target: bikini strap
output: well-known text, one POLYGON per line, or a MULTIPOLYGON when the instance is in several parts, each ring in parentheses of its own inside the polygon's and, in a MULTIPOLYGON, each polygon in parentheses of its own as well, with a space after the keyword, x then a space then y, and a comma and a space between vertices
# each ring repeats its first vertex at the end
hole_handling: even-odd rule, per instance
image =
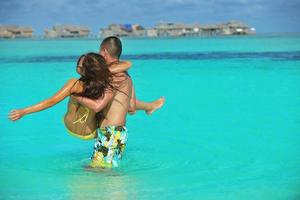
POLYGON ((89 111, 90 111, 88 108, 84 107, 86 111, 84 115, 82 117, 72 123, 75 124, 79 122, 79 123, 84 124, 86 122, 89 115, 89 111))

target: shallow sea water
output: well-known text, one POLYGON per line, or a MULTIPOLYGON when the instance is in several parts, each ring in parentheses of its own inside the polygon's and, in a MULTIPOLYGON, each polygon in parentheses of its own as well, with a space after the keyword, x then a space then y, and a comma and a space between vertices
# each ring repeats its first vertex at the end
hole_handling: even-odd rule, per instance
POLYGON ((266 36, 166 39, 122 39, 124 48, 122 59, 130 59, 134 63, 130 73, 133 78, 139 100, 150 101, 164 95, 166 99, 166 105, 149 117, 142 112, 128 118, 129 137, 126 151, 120 167, 116 169, 103 171, 88 171, 84 169, 92 153, 93 141, 82 141, 66 133, 62 120, 66 107, 67 100, 46 111, 26 116, 20 121, 13 123, 7 120, 7 113, 14 108, 19 108, 33 104, 52 95, 71 77, 78 77, 75 72, 76 59, 82 54, 91 51, 97 52, 101 40, 0 40, 0 78, 2 82, 0 86, 0 149, 0 199, 202 199, 300 199, 300 46, 300 36, 295 36, 266 36))

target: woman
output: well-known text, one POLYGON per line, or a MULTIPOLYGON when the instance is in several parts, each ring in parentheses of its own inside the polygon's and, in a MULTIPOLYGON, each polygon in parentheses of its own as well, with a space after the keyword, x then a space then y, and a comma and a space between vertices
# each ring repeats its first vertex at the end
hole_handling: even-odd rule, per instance
MULTIPOLYGON (((82 76, 78 79, 74 78, 71 79, 52 97, 32 106, 21 109, 10 111, 9 117, 12 121, 16 121, 24 116, 34 112, 38 112, 53 106, 61 101, 70 95, 86 97, 92 99, 98 99, 102 97, 107 93, 111 93, 113 89, 112 82, 112 75, 104 59, 101 55, 94 53, 89 53, 85 55, 83 55, 78 59, 76 71, 82 76)), ((96 113, 70 99, 68 106, 68 110, 65 116, 64 121, 66 126, 72 134, 83 139, 91 139, 96 137, 96 131, 97 127, 96 118, 96 113)), ((115 72, 124 71, 131 66, 131 62, 120 62, 113 67, 115 72)))

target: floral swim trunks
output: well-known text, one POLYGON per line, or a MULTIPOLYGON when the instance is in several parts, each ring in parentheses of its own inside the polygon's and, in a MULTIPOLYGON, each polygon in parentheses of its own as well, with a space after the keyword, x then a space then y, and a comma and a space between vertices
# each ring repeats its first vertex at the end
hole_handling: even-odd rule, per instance
POLYGON ((95 167, 107 168, 118 167, 126 146, 127 136, 128 135, 127 130, 125 126, 107 126, 109 127, 99 128, 98 135, 95 141, 93 153, 91 160, 90 167, 96 168, 95 167))

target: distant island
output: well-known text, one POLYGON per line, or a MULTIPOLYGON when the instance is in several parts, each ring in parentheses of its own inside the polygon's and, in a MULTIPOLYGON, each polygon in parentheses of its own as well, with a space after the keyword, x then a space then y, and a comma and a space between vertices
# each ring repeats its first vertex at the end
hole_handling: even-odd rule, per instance
MULTIPOLYGON (((229 21, 229 22, 212 25, 187 24, 179 23, 160 23, 151 28, 145 28, 138 24, 111 24, 106 28, 101 28, 99 32, 98 37, 106 37, 112 35, 122 37, 148 37, 152 38, 161 37, 167 37, 206 36, 231 35, 248 35, 255 34, 255 28, 250 27, 244 23, 236 21, 229 21)), ((85 26, 69 25, 56 25, 49 29, 45 29, 43 38, 86 38, 91 37, 91 33, 90 28, 85 26)), ((34 36, 32 27, 24 27, 13 25, 8 26, 0 26, 0 38, 8 38, 12 39, 17 38, 33 38, 34 36)))

